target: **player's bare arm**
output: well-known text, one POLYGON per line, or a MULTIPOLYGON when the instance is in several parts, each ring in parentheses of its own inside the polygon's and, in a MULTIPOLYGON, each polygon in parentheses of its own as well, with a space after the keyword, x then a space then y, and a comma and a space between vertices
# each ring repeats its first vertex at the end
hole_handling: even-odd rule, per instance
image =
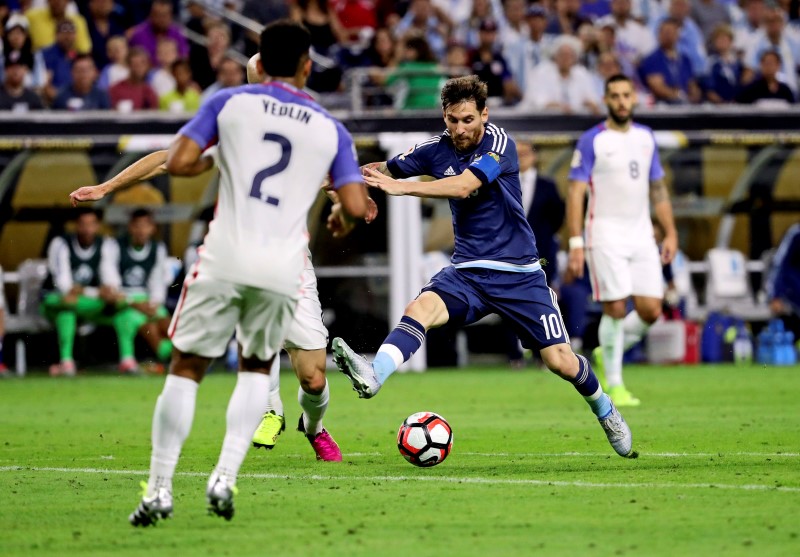
POLYGON ((583 239, 584 201, 588 185, 585 181, 571 180, 569 186, 567 198, 566 217, 569 236, 569 261, 568 266, 571 273, 580 279, 583 275, 585 258, 583 239))
POLYGON ((663 228, 665 232, 665 236, 662 244, 661 257, 664 264, 670 263, 674 258, 677 251, 677 235, 669 193, 665 180, 662 178, 656 180, 652 180, 650 184, 650 198, 656 218, 663 228))
POLYGON ((202 156, 203 148, 193 140, 183 135, 177 135, 169 150, 166 166, 167 171, 172 175, 177 176, 196 176, 212 168, 214 163, 212 158, 202 156))
POLYGON ((396 180, 385 175, 378 171, 365 167, 365 180, 368 185, 381 190, 390 195, 406 195, 429 198, 458 199, 466 199, 482 185, 480 179, 468 169, 459 175, 428 182, 406 181, 396 180))
POLYGON ((74 208, 79 202, 96 201, 115 191, 166 173, 167 149, 151 153, 140 159, 106 182, 93 186, 82 187, 72 192, 69 197, 74 208))

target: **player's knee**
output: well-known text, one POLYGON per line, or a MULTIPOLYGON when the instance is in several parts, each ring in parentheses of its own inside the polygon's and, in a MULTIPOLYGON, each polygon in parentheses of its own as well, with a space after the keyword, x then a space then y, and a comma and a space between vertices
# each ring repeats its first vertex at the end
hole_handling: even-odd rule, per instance
POLYGON ((614 319, 621 319, 625 317, 626 313, 626 306, 625 301, 619 301, 605 304, 603 312, 607 315, 614 319))
POLYGON ((660 304, 655 304, 642 308, 636 312, 642 320, 649 324, 653 324, 657 320, 661 314, 662 309, 660 304))
POLYGON ((556 374, 563 378, 573 378, 577 373, 576 358, 569 345, 565 344, 555 345, 547 348, 541 352, 542 359, 547 368, 556 374))
POLYGON ((326 384, 326 377, 324 373, 317 370, 316 369, 314 374, 304 374, 298 377, 300 385, 303 391, 309 394, 316 395, 322 393, 326 384))

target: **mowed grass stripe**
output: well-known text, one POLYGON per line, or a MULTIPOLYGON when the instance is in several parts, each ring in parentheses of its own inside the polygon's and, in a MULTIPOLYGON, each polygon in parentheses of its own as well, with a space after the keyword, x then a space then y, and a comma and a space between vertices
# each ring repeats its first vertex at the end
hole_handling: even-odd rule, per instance
MULTIPOLYGON (((305 474, 242 473, 238 478, 274 480, 294 480, 333 481, 392 482, 419 481, 436 483, 547 486, 586 488, 649 489, 714 489, 756 491, 771 491, 800 493, 800 487, 776 486, 757 484, 738 485, 711 483, 635 483, 593 482, 553 480, 513 479, 470 477, 428 476, 392 476, 384 475, 362 476, 305 474)), ((149 471, 143 470, 106 469, 89 468, 0 466, 0 472, 12 472, 16 471, 120 475, 148 475, 149 471)), ((196 477, 207 477, 209 473, 197 472, 177 472, 175 476, 196 477)))

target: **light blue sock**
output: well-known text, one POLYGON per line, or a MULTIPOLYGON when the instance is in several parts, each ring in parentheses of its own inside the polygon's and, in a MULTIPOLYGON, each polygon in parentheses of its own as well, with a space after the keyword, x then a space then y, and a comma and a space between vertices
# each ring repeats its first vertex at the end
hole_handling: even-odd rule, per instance
POLYGON ((403 316, 398 324, 390 333, 380 347, 373 363, 373 369, 381 385, 392 374, 420 348, 425 339, 425 328, 418 322, 409 316, 403 316))
POLYGON ((599 398, 592 400, 588 397, 584 397, 595 415, 599 418, 602 419, 608 416, 611 411, 611 402, 607 394, 601 393, 599 398))
POLYGON ((383 384, 389 376, 395 372, 397 368, 394 360, 385 352, 379 352, 372 363, 374 371, 380 383, 383 384))

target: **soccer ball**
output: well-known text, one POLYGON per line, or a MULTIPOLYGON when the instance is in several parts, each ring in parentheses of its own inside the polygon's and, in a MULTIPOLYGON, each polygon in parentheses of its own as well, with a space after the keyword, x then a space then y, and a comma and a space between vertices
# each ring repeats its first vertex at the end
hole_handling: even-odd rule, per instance
POLYGON ((430 467, 443 462, 450 452, 453 441, 453 435, 450 425, 442 416, 432 412, 418 412, 408 417, 399 428, 397 442, 398 448, 403 457, 413 465, 421 467, 430 467))

